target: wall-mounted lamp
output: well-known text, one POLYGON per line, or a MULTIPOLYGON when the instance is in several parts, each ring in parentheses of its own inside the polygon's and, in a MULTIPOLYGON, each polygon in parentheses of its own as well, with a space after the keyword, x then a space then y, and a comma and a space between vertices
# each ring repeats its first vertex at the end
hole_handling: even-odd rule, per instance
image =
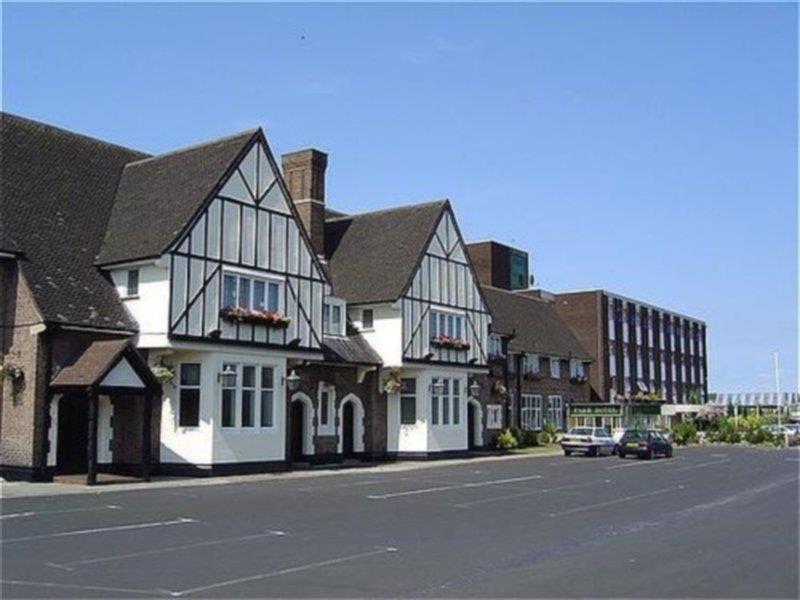
POLYGON ((301 377, 297 375, 295 370, 292 370, 290 374, 284 378, 287 388, 291 392, 297 391, 300 386, 301 377))
POLYGON ((225 364, 222 371, 218 373, 218 381, 222 381, 224 387, 235 387, 236 383, 236 379, 237 373, 236 369, 233 365, 225 364))
POLYGON ((431 387, 433 394, 438 396, 443 394, 445 390, 445 382, 440 379, 436 379, 432 382, 431 387))
POLYGON ((482 388, 480 384, 474 378, 472 383, 469 387, 470 395, 474 398, 479 400, 482 388))

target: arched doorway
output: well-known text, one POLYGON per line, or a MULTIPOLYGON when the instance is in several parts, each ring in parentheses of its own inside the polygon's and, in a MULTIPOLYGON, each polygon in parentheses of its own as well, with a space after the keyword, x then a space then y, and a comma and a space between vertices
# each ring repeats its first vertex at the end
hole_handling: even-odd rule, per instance
POLYGON ((313 426, 312 422, 313 408, 311 401, 305 394, 299 393, 294 396, 290 405, 289 418, 290 423, 289 434, 289 458, 293 461, 298 461, 309 455, 313 454, 313 426))
POLYGON ((88 402, 85 397, 73 395, 64 395, 58 402, 58 417, 57 448, 56 457, 58 474, 87 473, 88 413, 88 402))
POLYGON ((471 399, 468 402, 467 428, 468 440, 468 449, 472 450, 483 446, 483 439, 482 432, 483 428, 482 409, 480 404, 477 400, 471 399))
POLYGON ((349 394, 343 398, 339 407, 338 414, 338 452, 346 457, 350 457, 360 453, 364 452, 364 418, 365 414, 362 402, 358 397, 353 394, 349 394))

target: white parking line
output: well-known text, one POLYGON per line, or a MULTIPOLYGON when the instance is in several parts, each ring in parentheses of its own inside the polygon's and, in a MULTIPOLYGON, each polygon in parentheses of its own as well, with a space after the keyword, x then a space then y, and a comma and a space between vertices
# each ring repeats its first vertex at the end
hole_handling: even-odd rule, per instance
POLYGON ((682 484, 641 494, 619 498, 612 500, 597 503, 554 513, 547 514, 550 518, 583 512, 616 504, 629 501, 661 494, 671 491, 685 488, 682 484))
POLYGON ((99 586, 45 582, 39 582, 16 580, 8 580, 0 579, 0 584, 5 585, 13 585, 27 587, 40 587, 58 589, 67 589, 93 591, 108 592, 114 592, 126 594, 141 594, 150 597, 165 593, 159 590, 150 590, 130 588, 123 588, 99 586))
POLYGON ((68 509, 46 510, 42 511, 30 511, 0 515, 0 520, 19 518, 26 518, 43 515, 58 514, 103 510, 120 510, 122 507, 115 505, 103 505, 105 506, 87 507, 68 509))
POLYGON ((204 586, 177 591, 162 590, 173 596, 177 597, 233 585, 266 579, 283 575, 290 574, 342 563, 373 556, 389 553, 397 552, 397 548, 391 547, 380 547, 375 550, 341 557, 319 562, 307 564, 240 578, 222 581, 204 586))
MULTIPOLYGON (((538 494, 550 493, 591 486, 597 486, 598 482, 588 482, 586 483, 576 484, 536 490, 500 496, 495 496, 478 500, 455 504, 453 506, 461 508, 468 508, 472 506, 494 502, 507 500, 530 496, 538 494)), ((604 483, 611 483, 611 480, 605 480, 604 483)))
POLYGON ((115 531, 132 530, 192 523, 198 522, 194 519, 186 518, 180 518, 175 520, 149 523, 136 524, 71 531, 7 539, 0 539, 0 544, 46 539, 74 536, 115 531))
POLYGON ((259 534, 214 540, 156 549, 102 557, 73 562, 61 563, 46 562, 45 565, 65 570, 71 571, 80 566, 131 558, 154 555, 189 549, 246 541, 270 537, 280 537, 285 536, 285 532, 281 531, 268 531, 263 533, 259 534))
POLYGON ((409 496, 461 489, 465 489, 495 485, 501 485, 507 483, 512 483, 537 479, 541 479, 542 475, 532 475, 534 476, 521 477, 506 479, 460 484, 443 486, 428 488, 376 495, 370 495, 366 498, 380 500, 398 497, 409 496))

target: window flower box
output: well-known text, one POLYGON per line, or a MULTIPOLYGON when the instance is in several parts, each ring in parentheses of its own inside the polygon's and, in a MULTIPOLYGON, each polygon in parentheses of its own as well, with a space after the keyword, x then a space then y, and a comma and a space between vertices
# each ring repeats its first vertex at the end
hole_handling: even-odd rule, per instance
POLYGON ((220 317, 228 322, 261 325, 277 329, 285 329, 291 323, 291 317, 285 316, 281 313, 277 311, 247 309, 239 307, 225 307, 220 312, 220 317))
POLYGON ((431 345, 437 348, 459 350, 467 350, 470 348, 470 344, 466 340, 459 338, 453 338, 443 335, 441 335, 431 339, 431 345))
POLYGON ((492 393, 504 397, 507 395, 507 389, 505 385, 501 381, 495 380, 492 386, 492 393))
POLYGON ((388 377, 384 385, 384 392, 388 394, 392 394, 397 393, 402 391, 402 383, 399 370, 393 369, 389 371, 388 377))
POLYGON ((581 384, 586 383, 587 379, 585 376, 581 376, 575 375, 570 377, 570 383, 577 384, 581 384))

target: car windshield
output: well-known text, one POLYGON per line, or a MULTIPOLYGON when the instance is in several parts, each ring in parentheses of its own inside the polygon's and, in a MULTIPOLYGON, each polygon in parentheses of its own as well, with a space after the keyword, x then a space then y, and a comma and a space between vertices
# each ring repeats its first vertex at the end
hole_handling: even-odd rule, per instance
POLYGON ((638 441, 644 437, 644 432, 636 431, 627 431, 622 438, 623 441, 638 441))
POLYGON ((594 435, 597 437, 609 437, 609 435, 607 431, 603 428, 596 428, 594 431, 594 435))
POLYGON ((589 436, 593 433, 592 429, 588 428, 572 428, 569 432, 570 435, 576 435, 589 436))

